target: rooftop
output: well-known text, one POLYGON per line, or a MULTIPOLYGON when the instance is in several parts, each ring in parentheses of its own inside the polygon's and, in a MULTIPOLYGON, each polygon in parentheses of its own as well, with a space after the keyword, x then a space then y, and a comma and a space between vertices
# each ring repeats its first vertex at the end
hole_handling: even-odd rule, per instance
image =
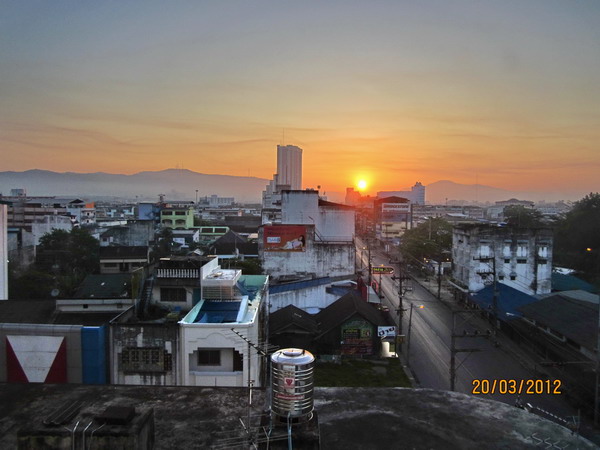
MULTIPOLYGON (((321 449, 403 448, 468 449, 530 448, 542 440, 552 441, 560 448, 597 449, 592 443, 561 426, 520 409, 498 402, 453 392, 402 388, 316 388, 315 393, 315 408, 320 423, 321 449)), ((81 410, 65 426, 71 431, 80 420, 80 427, 109 406, 135 405, 136 411, 155 410, 155 450, 179 448, 209 448, 228 443, 230 448, 243 445, 245 434, 239 421, 247 418, 247 388, 224 388, 58 385, 36 384, 0 384, 0 448, 17 448, 17 433, 24 431, 43 433, 47 428, 41 422, 65 403, 82 402, 81 410)), ((251 413, 251 432, 260 433, 259 420, 265 407, 266 391, 254 389, 251 413)), ((285 430, 275 428, 273 435, 285 436, 285 430)))

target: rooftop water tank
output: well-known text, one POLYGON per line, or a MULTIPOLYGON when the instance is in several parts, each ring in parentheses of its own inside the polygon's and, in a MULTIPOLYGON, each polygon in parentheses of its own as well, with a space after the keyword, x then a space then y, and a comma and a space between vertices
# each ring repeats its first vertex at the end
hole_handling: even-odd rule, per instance
POLYGON ((315 358, 311 353, 303 349, 287 348, 275 352, 271 357, 272 369, 272 401, 271 408, 273 413, 281 419, 286 420, 290 417, 295 422, 301 422, 311 420, 313 408, 313 377, 315 358))

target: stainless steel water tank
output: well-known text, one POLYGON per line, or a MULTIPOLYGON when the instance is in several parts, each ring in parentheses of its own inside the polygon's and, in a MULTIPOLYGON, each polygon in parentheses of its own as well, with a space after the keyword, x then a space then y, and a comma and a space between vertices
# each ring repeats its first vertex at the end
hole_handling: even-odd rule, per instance
POLYGON ((282 419, 292 418, 298 421, 310 420, 313 409, 313 377, 315 358, 311 353, 302 349, 288 348, 277 351, 271 356, 272 390, 272 399, 271 410, 282 419))

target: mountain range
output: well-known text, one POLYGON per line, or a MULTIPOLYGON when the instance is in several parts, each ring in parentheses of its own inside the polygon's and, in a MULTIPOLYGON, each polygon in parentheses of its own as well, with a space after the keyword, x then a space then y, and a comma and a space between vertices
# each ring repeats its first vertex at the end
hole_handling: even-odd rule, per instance
MULTIPOLYGON (((233 197, 239 202, 260 202, 261 194, 270 180, 254 177, 206 174, 183 169, 168 169, 160 171, 146 171, 128 175, 98 172, 94 173, 61 173, 36 169, 20 172, 8 171, 0 172, 0 193, 8 196, 12 188, 24 188, 29 196, 75 196, 90 199, 97 199, 107 197, 117 197, 132 200, 157 200, 159 194, 165 194, 165 199, 176 200, 194 200, 197 194, 199 198, 216 194, 223 197, 233 197)), ((535 201, 579 200, 587 193, 575 192, 526 192, 512 191, 479 184, 467 185, 443 180, 426 185, 426 203, 439 204, 454 202, 493 202, 513 198, 535 201)), ((338 192, 327 192, 328 199, 332 201, 343 202, 345 194, 338 192)))

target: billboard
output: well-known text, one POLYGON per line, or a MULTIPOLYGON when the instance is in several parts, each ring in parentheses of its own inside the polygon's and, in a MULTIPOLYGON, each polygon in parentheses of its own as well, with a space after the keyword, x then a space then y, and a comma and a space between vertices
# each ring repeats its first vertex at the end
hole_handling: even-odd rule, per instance
POLYGON ((305 251, 306 245, 306 227, 302 225, 270 225, 263 228, 264 250, 269 251, 294 252, 301 252, 305 251))
POLYGON ((341 328, 341 354, 350 355, 366 354, 369 355, 373 353, 373 338, 372 334, 373 330, 373 326, 367 321, 360 319, 355 319, 343 324, 341 328))

